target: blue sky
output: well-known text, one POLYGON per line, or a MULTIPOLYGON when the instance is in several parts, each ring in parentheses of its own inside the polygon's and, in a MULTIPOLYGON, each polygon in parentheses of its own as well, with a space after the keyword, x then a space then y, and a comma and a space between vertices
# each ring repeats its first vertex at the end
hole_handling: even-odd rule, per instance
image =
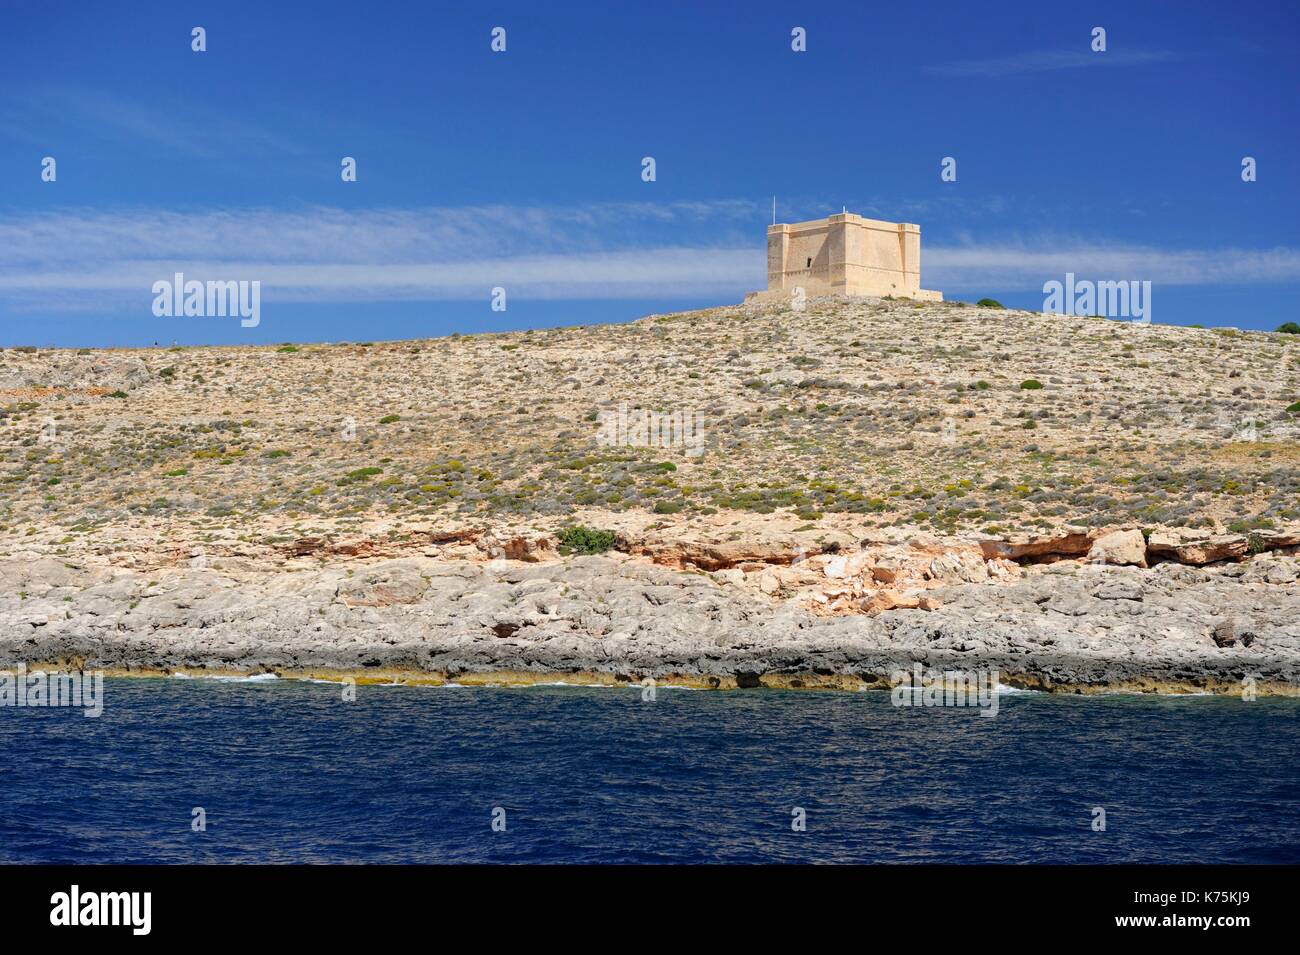
POLYGON ((85 345, 368 340, 633 319, 643 314, 730 302, 765 284, 764 238, 775 193, 782 222, 848 210, 923 226, 922 284, 956 298, 1042 308, 1044 282, 1065 277, 1151 280, 1154 321, 1269 328, 1300 317, 1300 133, 1300 5, 1284 2, 781 4, 774 3, 512 4, 261 2, 3 3, 0 21, 0 344, 85 345), (231 318, 153 316, 151 283, 179 269, 189 278, 261 281, 261 323, 252 329, 231 318), (489 309, 490 288, 507 288, 507 311, 489 309), (341 157, 356 157, 358 181, 341 181, 341 157), (792 27, 807 28, 807 53, 791 51, 792 27), (656 158, 657 182, 641 181, 641 157, 656 158), (944 156, 957 159, 957 182, 939 180, 944 156), (1093 27, 1106 28, 1107 52, 1090 52, 1093 27), (1258 181, 1241 181, 1242 157, 1257 159, 1258 181), (492 27, 506 28, 506 52, 489 50, 492 27), (191 51, 192 27, 207 29, 207 52, 191 51), (56 158, 57 181, 41 181, 43 157, 56 158))

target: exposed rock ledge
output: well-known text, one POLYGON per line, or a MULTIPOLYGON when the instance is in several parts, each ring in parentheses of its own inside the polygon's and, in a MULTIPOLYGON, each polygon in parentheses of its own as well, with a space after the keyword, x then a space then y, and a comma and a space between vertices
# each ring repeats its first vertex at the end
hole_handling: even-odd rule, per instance
POLYGON ((1300 569, 1296 557, 1277 553, 1205 568, 1160 561, 1150 568, 1071 560, 1023 568, 979 551, 910 546, 924 564, 920 586, 908 586, 900 554, 848 551, 776 568, 734 566, 717 572, 683 571, 624 555, 484 562, 455 554, 476 546, 453 536, 442 552, 389 557, 299 557, 271 564, 260 558, 198 555, 176 566, 137 568, 111 565, 98 557, 74 560, 23 554, 0 563, 0 663, 57 663, 106 669, 173 670, 471 673, 595 673, 639 680, 642 676, 708 678, 723 685, 800 682, 799 675, 874 683, 915 661, 941 668, 997 667, 1004 682, 1049 688, 1147 687, 1238 691, 1243 677, 1257 679, 1260 693, 1300 693, 1300 569), (849 592, 845 614, 830 613, 813 598, 829 589, 849 592), (888 590, 891 573, 899 603, 863 607, 888 590), (869 579, 877 589, 856 596, 851 584, 869 579))

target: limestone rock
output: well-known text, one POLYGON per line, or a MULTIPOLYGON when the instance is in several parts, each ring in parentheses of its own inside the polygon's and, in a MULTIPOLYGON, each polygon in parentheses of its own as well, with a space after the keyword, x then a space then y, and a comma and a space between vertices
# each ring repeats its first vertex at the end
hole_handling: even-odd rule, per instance
POLYGON ((1239 643, 1246 648, 1254 643, 1256 636, 1252 628, 1242 620, 1233 618, 1217 624, 1212 631, 1212 637, 1216 645, 1220 647, 1232 647, 1239 643))
POLYGON ((1264 529, 1254 533, 1266 550, 1278 550, 1287 548, 1300 547, 1300 526, 1283 529, 1264 529))
POLYGON ((669 538, 652 535, 643 538, 622 540, 621 544, 630 554, 648 557, 658 564, 679 567, 689 564, 704 570, 720 570, 750 562, 787 565, 805 555, 805 550, 790 537, 759 535, 740 540, 712 541, 695 539, 669 538))
POLYGON ((905 596, 892 589, 885 588, 863 599, 861 606, 862 611, 871 617, 889 610, 902 609, 917 609, 921 607, 921 598, 917 596, 905 596))
POLYGON ((1087 555, 1089 560, 1102 562, 1113 565, 1127 565, 1146 566, 1146 557, 1147 545, 1141 530, 1114 530, 1097 538, 1092 544, 1087 555))
POLYGON ((875 561, 871 571, 873 579, 879 582, 889 584, 896 580, 901 570, 901 562, 894 557, 885 557, 875 561))
POLYGON ((1249 548, 1249 539, 1240 535, 1228 535, 1208 536, 1197 538, 1187 537, 1175 532, 1155 532, 1148 542, 1148 554, 1198 566, 1225 560, 1238 560, 1247 555, 1249 548))
POLYGON ((128 566, 85 560, 70 568, 57 559, 42 565, 51 582, 32 578, 33 556, 0 558, 0 664, 77 659, 88 667, 214 667, 240 670, 388 668, 449 673, 507 671, 727 675, 814 670, 837 674, 880 674, 916 659, 935 666, 986 666, 1021 675, 1033 685, 1237 686, 1242 672, 1256 674, 1262 683, 1300 688, 1300 594, 1294 584, 1269 584, 1269 573, 1230 575, 1220 568, 1063 565, 1071 574, 1032 565, 1007 583, 920 580, 935 558, 898 543, 895 554, 905 583, 880 589, 865 566, 857 578, 831 579, 816 571, 825 611, 814 609, 782 585, 783 575, 805 574, 803 569, 769 566, 739 586, 719 588, 716 579, 647 562, 597 556, 512 565, 500 573, 481 558, 349 558, 279 569, 250 557, 219 568, 128 566), (1206 620, 1219 620, 1212 639, 1206 620))
POLYGON ((929 572, 932 578, 944 583, 974 583, 988 578, 988 569, 983 558, 977 553, 948 552, 935 557, 930 563, 929 572))
POLYGON ((542 560, 558 558, 558 541, 550 535, 536 535, 532 536, 516 536, 505 539, 499 542, 500 551, 506 559, 528 562, 537 562, 542 560))
POLYGON ((1000 558, 1018 561, 1026 559, 1049 557, 1079 557, 1087 554, 1095 538, 1094 532, 1084 529, 1066 529, 1058 533, 1042 535, 1018 535, 1005 539, 980 540, 979 544, 986 558, 1000 558))
POLYGON ((1137 581, 1117 579, 1107 579, 1101 583, 1093 593, 1098 600, 1126 600, 1139 601, 1143 599, 1144 589, 1137 581))
POLYGON ((849 579, 860 576, 872 563, 872 556, 863 550, 849 553, 842 553, 823 558, 822 571, 825 577, 838 580, 849 579))

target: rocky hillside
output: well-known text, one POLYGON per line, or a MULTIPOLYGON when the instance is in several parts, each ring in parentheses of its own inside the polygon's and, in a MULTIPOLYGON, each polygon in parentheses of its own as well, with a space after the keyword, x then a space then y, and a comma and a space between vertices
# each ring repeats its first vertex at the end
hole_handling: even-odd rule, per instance
MULTIPOLYGON (((357 655, 428 667, 433 657, 375 650, 406 643, 405 614, 445 616, 427 638, 440 654, 463 638, 502 648, 501 667, 545 667, 552 656, 528 636, 555 632, 511 615, 531 586, 525 578, 481 604, 479 587, 536 564, 559 586, 578 553, 607 553, 590 601, 555 631, 582 635, 585 664, 614 666, 606 636, 643 633, 641 652, 686 660, 671 636, 683 623, 644 610, 659 599, 640 577, 656 565, 693 596, 700 585, 735 603, 737 619, 780 613, 782 641, 826 618, 932 619, 954 645, 1028 653, 1025 633, 1062 634, 1114 663, 1116 627, 1191 641, 1170 662, 1196 660, 1221 681, 1241 672, 1246 648, 1283 684, 1295 677, 1296 649, 1281 622, 1294 620, 1300 512, 1296 433, 1300 414, 1300 350, 1289 335, 1151 326, 942 303, 815 300, 802 312, 758 304, 646 318, 638 323, 399 342, 115 350, 8 349, 0 353, 0 611, 10 656, 119 660, 130 633, 158 664, 177 665, 167 646, 199 647, 214 634, 245 650, 211 657, 230 666, 344 663, 357 655), (1076 602, 1039 599, 1041 588, 1069 589, 1053 567, 1127 567, 1137 597, 1081 591, 1076 602), (1020 594, 1017 637, 996 629, 969 636, 969 613, 1020 594), (649 414, 693 425, 684 443, 644 433, 649 414), (379 563, 403 567, 401 584, 361 586, 379 563), (451 608, 429 580, 455 577, 467 605, 451 608), (270 646, 248 636, 257 621, 279 620, 270 646), (634 593, 609 617, 605 591, 634 593), (55 583, 30 570, 63 566, 68 580, 55 583), (1181 564, 1201 576, 1169 576, 1181 564)), ((689 610, 690 632, 724 619, 704 607, 689 610)), ((727 637, 762 654, 772 648, 740 627, 727 637)), ((698 649, 687 670, 708 673, 721 658, 698 649)))
POLYGON ((940 303, 819 301, 800 314, 771 307, 737 307, 648 318, 638 323, 389 343, 88 351, 7 349, 0 356, 3 534, 91 536, 141 516, 191 524, 202 531, 271 526, 292 534, 380 515, 398 522, 489 517, 537 527, 645 512, 676 525, 717 515, 791 515, 812 526, 899 527, 988 535, 1077 524, 1247 533, 1300 519, 1295 415, 1300 412, 1300 350, 1285 335, 1149 326, 940 303), (704 454, 689 456, 682 449, 601 445, 599 414, 627 409, 698 414, 704 454))

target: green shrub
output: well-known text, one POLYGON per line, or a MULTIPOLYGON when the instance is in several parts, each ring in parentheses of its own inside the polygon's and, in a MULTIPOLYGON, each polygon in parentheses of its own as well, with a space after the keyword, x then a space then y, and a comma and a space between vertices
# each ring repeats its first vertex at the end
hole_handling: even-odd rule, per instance
POLYGON ((1296 402, 1287 407, 1286 412, 1292 415, 1300 415, 1300 402, 1296 402))
POLYGON ((1038 390, 1044 387, 1040 381, 1033 379, 1028 379, 1020 383, 1019 388, 1022 390, 1038 390))
POLYGON ((571 554, 588 555, 602 553, 612 548, 615 542, 615 535, 613 531, 589 528, 581 525, 576 525, 562 530, 559 535, 559 552, 566 555, 571 554))
POLYGON ((388 424, 396 422, 400 420, 400 415, 396 414, 390 414, 380 418, 378 424, 388 424))
POLYGON ((995 308, 1002 309, 1006 307, 996 300, 989 298, 982 298, 976 303, 978 307, 995 308))
POLYGON ((1295 322, 1286 322, 1279 326, 1275 331, 1280 333, 1293 334, 1300 334, 1300 325, 1295 322))
POLYGON ((118 398, 126 398, 127 396, 126 392, 119 390, 113 392, 108 395, 109 397, 118 398))
POLYGON ((300 350, 294 344, 286 343, 275 350, 279 353, 295 353, 300 350))
POLYGON ((383 469, 375 466, 371 466, 354 470, 350 472, 342 479, 338 483, 343 484, 366 480, 375 475, 382 473, 383 469))

